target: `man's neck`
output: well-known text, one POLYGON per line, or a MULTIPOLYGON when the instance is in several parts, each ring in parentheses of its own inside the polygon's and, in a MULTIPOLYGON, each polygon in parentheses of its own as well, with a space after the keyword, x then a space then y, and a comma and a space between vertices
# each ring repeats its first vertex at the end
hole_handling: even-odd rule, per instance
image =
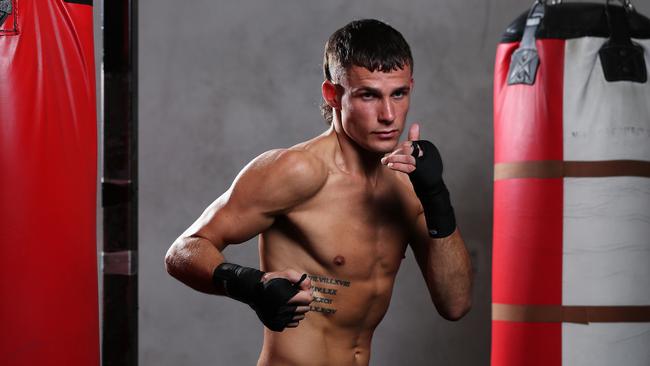
POLYGON ((349 174, 360 176, 372 182, 376 182, 378 176, 381 171, 382 166, 380 160, 384 154, 366 150, 351 139, 341 129, 340 124, 336 124, 333 120, 332 125, 327 135, 333 135, 337 141, 337 147, 335 151, 335 163, 341 170, 349 174))

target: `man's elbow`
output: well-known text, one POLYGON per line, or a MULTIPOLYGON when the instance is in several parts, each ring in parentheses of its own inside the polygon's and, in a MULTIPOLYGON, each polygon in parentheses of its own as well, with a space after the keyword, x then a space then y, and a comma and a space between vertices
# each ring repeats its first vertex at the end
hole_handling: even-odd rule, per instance
POLYGON ((452 321, 457 321, 463 318, 471 309, 471 301, 472 300, 468 299, 461 303, 446 307, 445 309, 438 309, 441 316, 447 320, 452 321))
POLYGON ((176 273, 177 275, 180 260, 179 249, 176 241, 168 250, 164 258, 164 263, 166 271, 173 277, 177 278, 176 273))

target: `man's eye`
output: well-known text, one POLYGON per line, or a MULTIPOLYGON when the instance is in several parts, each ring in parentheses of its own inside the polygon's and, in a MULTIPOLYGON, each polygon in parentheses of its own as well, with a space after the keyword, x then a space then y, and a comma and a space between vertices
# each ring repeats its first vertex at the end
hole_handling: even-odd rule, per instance
POLYGON ((402 98, 406 96, 407 94, 407 92, 405 91, 398 91, 394 93, 393 92, 393 97, 396 98, 402 98))
POLYGON ((375 95, 371 93, 365 93, 361 94, 362 99, 367 100, 369 100, 374 99, 375 95))

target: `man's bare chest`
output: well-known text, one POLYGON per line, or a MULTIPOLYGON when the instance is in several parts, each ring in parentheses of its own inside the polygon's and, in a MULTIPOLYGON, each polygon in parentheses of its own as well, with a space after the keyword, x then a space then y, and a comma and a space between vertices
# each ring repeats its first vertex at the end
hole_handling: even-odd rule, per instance
POLYGON ((415 214, 412 205, 409 205, 407 192, 401 192, 397 187, 387 184, 380 184, 376 186, 367 186, 344 180, 335 180, 323 188, 316 197, 304 205, 293 210, 280 220, 276 228, 284 232, 307 251, 323 268, 337 272, 344 272, 352 275, 356 273, 360 275, 375 271, 376 267, 391 272, 399 267, 407 243, 415 214))

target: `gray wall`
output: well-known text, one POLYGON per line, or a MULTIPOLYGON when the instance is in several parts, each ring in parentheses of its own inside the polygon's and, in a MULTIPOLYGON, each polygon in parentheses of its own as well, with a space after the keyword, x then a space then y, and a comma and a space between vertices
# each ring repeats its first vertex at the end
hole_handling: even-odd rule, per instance
MULTIPOLYGON (((164 270, 163 257, 170 244, 207 206, 227 188, 236 174, 248 161, 266 150, 293 145, 323 131, 326 127, 319 115, 322 47, 329 34, 352 19, 373 17, 386 21, 402 32, 411 45, 415 60, 415 88, 409 120, 421 122, 423 137, 438 144, 446 164, 445 176, 456 209, 459 225, 473 256, 476 272, 473 311, 458 323, 447 322, 437 315, 410 251, 401 268, 388 314, 374 335, 371 365, 485 365, 489 364, 490 330, 492 187, 492 76, 495 47, 502 32, 511 20, 530 6, 531 0, 299 1, 140 0, 140 135, 140 365, 255 365, 261 344, 262 329, 253 312, 232 300, 200 294, 169 277, 164 270)), ((257 244, 253 241, 228 248, 226 255, 231 261, 258 267, 257 244)), ((637 4, 644 13, 650 14, 649 4, 637 4)))

